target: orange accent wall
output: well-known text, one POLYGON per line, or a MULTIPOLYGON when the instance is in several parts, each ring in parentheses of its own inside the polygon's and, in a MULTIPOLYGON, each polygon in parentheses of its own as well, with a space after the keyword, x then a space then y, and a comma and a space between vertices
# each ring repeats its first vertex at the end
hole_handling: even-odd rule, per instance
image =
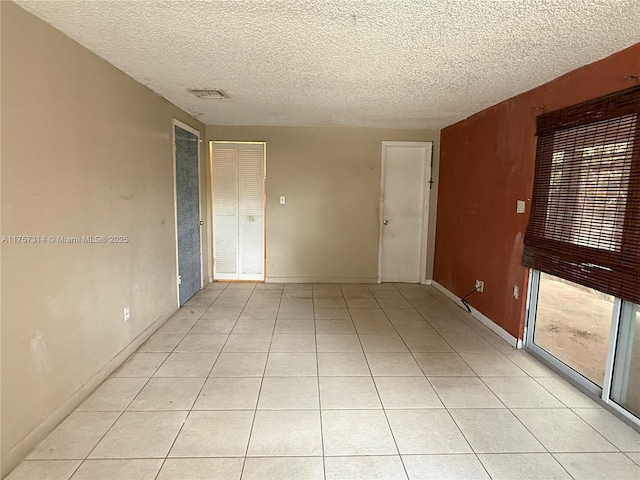
POLYGON ((474 293, 467 299, 472 306, 517 338, 522 338, 525 316, 528 270, 521 266, 523 239, 527 223, 533 182, 536 140, 536 116, 541 114, 634 86, 638 82, 623 78, 628 75, 640 75, 640 43, 611 56, 568 73, 550 82, 498 104, 444 129, 441 134, 441 148, 434 270, 434 280, 460 297, 473 290, 475 278, 485 281, 484 294, 474 293), (519 198, 527 201, 525 214, 516 214, 516 203, 519 198), (514 285, 520 289, 520 298, 514 299, 514 285))

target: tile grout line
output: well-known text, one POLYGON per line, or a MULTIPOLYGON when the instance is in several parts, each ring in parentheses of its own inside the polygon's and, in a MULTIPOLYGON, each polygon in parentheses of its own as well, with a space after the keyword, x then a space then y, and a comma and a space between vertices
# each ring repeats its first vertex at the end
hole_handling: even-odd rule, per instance
MULTIPOLYGON (((438 398, 447 414, 456 427, 458 431, 464 439, 471 451, 486 473, 491 478, 489 473, 484 465, 479 458, 477 454, 471 445, 469 441, 460 428, 443 400, 440 395, 434 387, 423 368, 417 360, 414 353, 423 353, 421 352, 413 352, 406 343, 403 338, 397 330, 395 324, 387 317, 390 322, 411 354, 412 357, 422 372, 425 378, 438 398)), ((464 361, 457 351, 455 349, 428 321, 413 305, 409 299, 400 291, 400 293, 411 306, 411 309, 415 310, 424 320, 430 327, 434 329, 447 345, 464 361)), ((404 466, 404 460, 401 454, 401 458, 404 466)), ((383 313, 387 316, 382 305, 383 313)), ((455 453, 450 455, 456 455, 455 453)), ((386 408, 385 411, 386 414, 386 408)))
MULTIPOLYGON (((382 410, 388 428, 394 443, 397 453, 402 465, 405 476, 408 480, 409 477, 410 479, 408 471, 398 445, 397 439, 391 426, 390 421, 388 417, 387 412, 381 397, 378 386, 370 366, 368 357, 364 351, 364 347, 358 333, 358 339, 363 350, 363 355, 367 364, 371 377, 372 382, 376 391, 382 410)), ((375 301, 381 306, 377 298, 374 294, 375 301)), ((383 314, 386 316, 383 309, 383 314)), ((396 287, 392 285, 394 289, 396 287)))
MULTIPOLYGON (((181 426, 172 442, 166 456, 162 459, 162 464, 155 478, 157 479, 165 464, 169 457, 170 453, 182 431, 188 419, 193 411, 193 408, 206 384, 219 357, 231 334, 231 331, 227 336, 227 338, 217 355, 207 375, 203 384, 195 398, 181 426)), ((228 288, 229 284, 227 284, 209 306, 205 311, 208 310, 223 293, 228 288)), ((188 334, 194 328, 197 323, 186 333, 188 334)), ((191 378, 189 377, 175 377, 178 378, 191 378)), ((177 353, 175 351, 176 346, 173 353, 177 353)), ((241 311, 241 313, 244 309, 244 306, 241 311)), ((202 318, 202 314, 201 316, 198 318, 202 318)))
MULTIPOLYGON (((128 410, 131 405, 144 389, 148 384, 158 370, 162 367, 169 357, 173 351, 182 340, 187 335, 188 330, 183 336, 179 342, 174 346, 172 352, 169 352, 165 358, 149 377, 113 377, 113 373, 103 381, 97 389, 96 387, 96 392, 108 379, 115 378, 146 378, 146 381, 137 393, 127 404, 114 421, 91 449, 85 457, 81 459, 80 463, 77 467, 73 472, 69 478, 73 477, 87 460, 92 460, 88 457, 90 457, 97 447, 112 429, 115 425, 122 417, 128 410)), ((138 352, 139 348, 145 343, 143 343, 136 351, 127 358, 123 364, 136 353, 167 353, 165 352, 138 352)), ((70 415, 78 411, 79 405, 70 415)), ((91 412, 89 411, 80 411, 83 412, 91 412)), ((118 368, 118 370, 123 367, 122 366, 118 368)), ((215 300, 211 302, 212 304, 215 300)), ((91 394, 95 393, 95 391, 91 394)))
MULTIPOLYGON (((196 395, 190 408, 184 418, 180 427, 167 451, 167 453, 162 460, 160 467, 154 479, 157 480, 168 459, 173 448, 193 410, 193 408, 206 384, 210 374, 218 359, 220 354, 230 335, 230 333, 217 355, 216 358, 210 368, 208 374, 199 391, 196 395)), ((208 310, 223 293, 228 288, 229 284, 227 284, 219 293, 207 308, 205 312, 208 310)), ((204 313, 198 318, 198 320, 185 335, 185 338, 195 326, 204 313)), ((172 353, 175 353, 175 350, 181 342, 179 342, 173 349, 172 353)), ((189 378, 187 377, 176 377, 179 378, 189 378)))
MULTIPOLYGON (((415 357, 414 353, 405 342, 405 346, 407 347, 413 358, 420 368, 426 380, 431 387, 435 394, 438 398, 447 414, 449 418, 453 423, 456 427, 458 431, 479 463, 487 474, 490 479, 491 477, 485 466, 480 459, 477 453, 470 443, 467 437, 462 430, 453 417, 451 413, 439 394, 424 371, 420 364, 415 357)), ((464 363, 464 360, 455 349, 445 338, 440 335, 437 331, 420 312, 417 312, 443 339, 447 344, 462 360, 464 363)), ((397 330, 393 322, 391 322, 394 328, 404 343, 404 340, 397 330)), ((401 457, 404 466, 404 460, 401 455, 401 457)), ((407 299, 410 304, 412 303, 407 299)))
MULTIPOLYGON (((623 458, 631 462, 631 465, 636 465, 638 462, 631 458, 629 454, 621 450, 618 446, 614 444, 602 433, 574 411, 582 407, 569 407, 568 403, 563 401, 541 383, 537 377, 533 377, 526 371, 524 371, 524 376, 518 376, 514 377, 510 376, 489 376, 481 377, 472 369, 475 378, 478 378, 484 387, 488 389, 498 400, 503 406, 484 410, 496 410, 501 411, 508 410, 512 417, 515 417, 522 426, 541 446, 544 451, 538 452, 510 452, 506 451, 496 452, 485 452, 481 455, 509 455, 518 454, 549 455, 552 460, 557 464, 571 477, 567 470, 564 466, 556 457, 561 454, 621 454, 623 458), (544 407, 526 407, 522 408, 516 407, 510 408, 506 404, 491 388, 486 382, 488 378, 527 378, 532 380, 559 401, 562 406, 550 407, 547 409, 569 410, 592 430, 599 434, 602 439, 613 447, 615 451, 610 451, 595 450, 587 452, 583 451, 573 452, 551 452, 529 429, 519 417, 515 415, 514 410, 544 410, 544 407)), ((132 458, 124 457, 115 457, 90 459, 89 456, 94 452, 97 447, 126 413, 141 412, 187 412, 186 416, 181 425, 169 448, 168 452, 163 458, 141 457, 136 457, 136 459, 156 460, 161 460, 159 469, 155 476, 156 480, 169 459, 169 453, 175 444, 182 431, 186 421, 191 413, 194 411, 194 407, 206 384, 211 375, 213 369, 219 358, 219 357, 242 314, 248 306, 257 290, 255 283, 250 293, 238 315, 224 343, 218 352, 216 357, 206 377, 155 377, 156 374, 173 353, 183 353, 176 350, 185 337, 190 334, 204 314, 219 298, 226 289, 228 285, 216 296, 195 321, 197 322, 189 328, 176 343, 170 351, 166 352, 141 352, 137 351, 133 353, 167 353, 167 355, 150 376, 134 377, 107 377, 112 378, 146 379, 140 384, 142 385, 121 411, 86 410, 80 411, 86 413, 95 412, 116 414, 115 419, 100 438, 88 454, 83 458, 76 459, 79 463, 71 474, 71 477, 78 474, 79 469, 88 461, 97 460, 129 460, 132 458), (152 378, 166 379, 173 378, 191 379, 192 378, 204 378, 204 382, 199 392, 195 397, 189 409, 185 410, 129 410, 131 406, 149 384, 152 378)), ((398 454, 386 455, 333 455, 339 457, 400 457, 406 475, 408 475, 407 469, 404 463, 403 457, 400 451, 393 431, 390 424, 387 410, 382 402, 379 390, 371 369, 366 353, 364 350, 361 337, 355 326, 348 304, 347 310, 352 325, 357 336, 360 347, 370 373, 369 376, 372 380, 390 431, 398 454)), ((385 310, 381 305, 376 296, 374 299, 393 328, 420 368, 422 375, 427 381, 440 401, 458 430, 469 446, 476 459, 488 474, 487 469, 479 457, 481 453, 475 451, 451 414, 452 411, 461 410, 473 410, 473 408, 450 409, 444 403, 421 365, 417 362, 414 352, 409 349, 394 323, 390 321, 385 310)), ((315 314, 315 306, 316 302, 315 293, 312 286, 311 302, 312 314, 314 326, 313 330, 315 343, 316 367, 316 373, 318 388, 318 397, 320 421, 320 429, 322 444, 323 472, 326 479, 326 458, 331 458, 325 456, 322 420, 322 404, 320 394, 320 384, 317 329, 315 314)), ((248 451, 258 410, 258 403, 260 398, 262 387, 266 374, 266 367, 273 345, 273 338, 277 324, 279 311, 283 301, 284 295, 284 288, 279 295, 278 307, 273 327, 271 331, 271 339, 267 353, 267 357, 263 371, 260 387, 256 401, 252 423, 242 464, 241 474, 244 474, 245 463, 248 458, 248 451)), ((392 288, 400 293, 401 296, 411 305, 411 309, 416 310, 412 303, 411 299, 407 298, 402 290, 398 289, 395 285, 391 284, 392 288)), ((496 353, 505 357, 519 369, 521 369, 518 365, 509 358, 507 354, 492 345, 496 349, 496 353)), ((317 455, 284 455, 284 457, 304 457, 317 458, 317 455)), ((458 351, 454 347, 453 352, 458 355, 464 363, 471 368, 469 362, 462 357, 458 351)), ((469 330, 474 330, 472 326, 468 324, 458 316, 457 321, 461 321, 469 330)), ((49 459, 34 459, 27 462, 44 462, 49 461, 49 459)), ((379 409, 366 409, 354 408, 344 410, 365 410, 377 411, 379 409)), ((419 312, 418 312, 426 323, 433 327, 426 318, 419 312)), ((383 375, 391 377, 406 377, 406 375, 383 375)), ((269 455, 258 456, 260 458, 274 458, 269 455)), ((341 285, 342 300, 346 302, 341 285)), ((242 458, 240 457, 214 457, 217 458, 242 458)), ((203 458, 201 457, 180 457, 183 458, 203 458)), ((422 289, 430 295, 426 287, 422 289)), ((450 454, 439 454, 440 455, 458 455, 453 453, 450 454)), ((298 410, 295 408, 283 409, 286 410, 298 410)), ((219 377, 222 378, 238 378, 236 377, 219 377)), ((422 454, 428 456, 438 454, 422 454)), ((443 340, 448 344, 448 342, 443 336, 443 340)), ((190 317, 183 317, 186 321, 190 317)), ((290 376, 285 376, 281 378, 290 378, 290 376)), ((483 337, 476 331, 479 337, 483 337)), ((428 408, 426 410, 433 410, 434 409, 428 408)), ((422 408, 417 409, 418 410, 425 410, 422 408)), ((451 300, 444 299, 446 302, 451 300)), ((184 353, 190 353, 186 350, 184 353)), ((77 409, 73 413, 76 413, 77 409)))
POLYGON ((322 455, 322 460, 323 478, 326 479, 326 468, 325 455, 323 422, 321 396, 318 349, 317 340, 317 332, 315 314, 315 294, 313 284, 312 287, 312 312, 314 332, 316 367, 316 375, 318 390, 318 402, 320 426, 320 435, 322 455))
MULTIPOLYGON (((446 405, 441 399, 442 403, 450 418, 466 442, 473 453, 475 457, 489 477, 490 479, 491 476, 485 465, 482 461, 479 456, 479 452, 474 449, 469 440, 458 423, 457 423, 450 410, 446 405)), ((453 346, 443 337, 445 341, 461 359, 477 376, 468 378, 478 378, 486 388, 488 388, 492 393, 504 407, 504 409, 508 409, 504 403, 489 387, 480 377, 475 371, 453 346)), ((440 399, 440 396, 429 379, 425 372, 425 376, 431 385, 436 394, 440 399)), ((511 414, 515 417, 515 415, 509 410, 511 414)), ((498 409, 503 411, 503 408, 498 409)), ((538 439, 534 436, 539 443, 538 439)), ((544 448, 542 444, 540 445, 544 448)))
MULTIPOLYGON (((260 385, 256 399, 251 426, 248 437, 240 473, 240 480, 244 474, 248 455, 249 448, 251 443, 253 432, 258 411, 258 407, 266 374, 266 371, 269 361, 275 328, 282 301, 282 297, 284 293, 284 289, 280 296, 276 313, 276 320, 273 326, 265 363, 260 381, 260 385)), ((255 292, 255 285, 253 290, 255 292)))
MULTIPOLYGON (((135 400, 149 383, 156 373, 168 359, 171 353, 170 352, 167 356, 149 377, 107 377, 110 378, 147 378, 140 390, 133 397, 127 404, 115 420, 107 430, 100 438, 84 459, 82 461, 78 467, 78 469, 87 461, 93 452, 107 435, 113 428, 118 421, 122 418, 124 414, 128 412, 128 409, 135 400)), ((70 478, 72 478, 75 474, 77 470, 76 469, 70 478)), ((104 459, 108 461, 108 458, 104 459)), ((176 345, 174 349, 178 346, 176 345)))

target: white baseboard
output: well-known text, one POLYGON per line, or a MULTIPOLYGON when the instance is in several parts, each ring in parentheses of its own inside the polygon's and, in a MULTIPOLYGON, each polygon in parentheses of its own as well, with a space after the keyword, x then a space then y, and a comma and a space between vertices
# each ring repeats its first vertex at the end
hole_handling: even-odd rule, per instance
MULTIPOLYGON (((523 345, 521 339, 518 339, 505 330, 503 328, 486 316, 473 307, 470 306, 471 311, 471 315, 515 348, 521 349, 523 345)), ((434 280, 432 280, 431 285, 446 296, 458 304, 461 302, 461 298, 456 295, 434 280)))
POLYGON ((428 286, 433 284, 433 280, 431 279, 427 279, 421 284, 424 285, 428 286))
MULTIPOLYGON (((266 277, 265 283, 368 283, 377 284, 382 282, 376 277, 288 277, 266 277)), ((428 279, 421 283, 423 285, 431 285, 433 280, 428 279)))
POLYGON ((265 280, 266 283, 377 283, 377 277, 292 277, 286 276, 288 277, 267 277, 265 280))
POLYGON ((167 320, 178 310, 177 304, 169 311, 162 315, 133 340, 130 344, 113 357, 110 361, 95 374, 81 387, 76 391, 44 421, 36 427, 7 452, 1 459, 2 470, 0 474, 0 478, 8 475, 33 448, 52 431, 87 398, 133 353, 167 320))

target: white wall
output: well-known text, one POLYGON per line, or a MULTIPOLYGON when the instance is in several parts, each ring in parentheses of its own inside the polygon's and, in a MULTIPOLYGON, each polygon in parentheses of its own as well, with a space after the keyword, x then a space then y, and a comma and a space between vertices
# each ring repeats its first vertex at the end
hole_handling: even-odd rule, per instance
MULTIPOLYGON (((254 127, 207 126, 207 140, 250 141, 267 141, 266 272, 268 281, 373 282, 377 281, 379 207, 380 198, 381 153, 383 141, 434 141, 434 178, 437 178, 439 151, 439 131, 355 128, 254 127), (286 195, 286 206, 279 205, 280 195, 286 195)), ((427 265, 429 279, 432 271, 437 187, 437 182, 430 197, 430 232, 427 265)))

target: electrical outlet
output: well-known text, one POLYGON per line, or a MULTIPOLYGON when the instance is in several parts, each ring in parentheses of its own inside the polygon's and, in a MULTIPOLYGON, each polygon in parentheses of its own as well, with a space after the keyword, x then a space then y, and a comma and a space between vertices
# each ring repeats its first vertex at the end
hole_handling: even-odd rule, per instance
POLYGON ((477 292, 482 293, 483 293, 484 289, 484 281, 478 280, 476 280, 475 283, 475 288, 477 292))
POLYGON ((130 310, 129 306, 125 306, 127 307, 124 307, 124 321, 126 322, 130 320, 130 310))
POLYGON ((514 299, 516 299, 516 301, 519 297, 519 287, 516 285, 514 285, 513 291, 514 299))

